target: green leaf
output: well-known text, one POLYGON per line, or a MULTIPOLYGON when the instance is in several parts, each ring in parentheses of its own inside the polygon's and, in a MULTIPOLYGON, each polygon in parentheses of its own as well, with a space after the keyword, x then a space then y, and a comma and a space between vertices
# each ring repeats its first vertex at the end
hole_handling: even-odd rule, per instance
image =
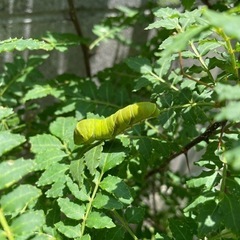
POLYGON ((187 181, 187 186, 191 188, 201 187, 202 186, 207 190, 211 189, 212 188, 216 178, 218 176, 218 172, 216 170, 215 172, 209 171, 210 172, 205 172, 201 174, 201 176, 194 178, 191 179, 187 181))
POLYGON ((234 196, 224 194, 224 198, 223 199, 220 203, 220 209, 222 213, 223 216, 221 220, 225 225, 226 228, 230 229, 235 233, 239 234, 240 232, 240 217, 239 219, 240 213, 240 204, 239 199, 234 196))
POLYGON ((1 156, 5 153, 20 145, 25 142, 25 137, 22 136, 18 134, 13 134, 8 131, 2 131, 4 132, 0 132, 0 143, 1 141, 0 148, 0 156, 1 156))
POLYGON ((79 44, 84 43, 86 44, 86 40, 82 39, 82 38, 75 34, 67 33, 59 33, 47 32, 46 35, 42 39, 56 49, 60 51, 64 51, 68 49, 69 46, 81 45, 79 44))
POLYGON ((69 177, 67 177, 67 185, 70 191, 74 196, 75 197, 80 200, 83 201, 89 201, 91 197, 90 194, 90 189, 88 192, 87 188, 87 184, 85 185, 83 184, 80 188, 78 184, 74 183, 72 179, 69 177))
POLYGON ((73 195, 74 197, 81 200, 81 192, 79 188, 79 185, 73 182, 73 180, 68 176, 67 175, 67 180, 66 182, 68 187, 70 191, 73 195))
POLYGON ((68 166, 69 165, 56 163, 52 165, 44 172, 43 173, 37 182, 38 186, 42 186, 47 185, 52 183, 57 182, 66 174, 64 173, 68 170, 68 166))
POLYGON ((112 219, 107 216, 103 213, 97 212, 91 212, 88 217, 86 222, 86 226, 90 228, 100 229, 105 228, 111 228, 115 227, 115 225, 112 220, 112 219))
POLYGON ((40 234, 32 238, 30 239, 32 240, 52 240, 57 239, 53 236, 49 235, 50 234, 38 233, 40 234))
POLYGON ((65 187, 66 180, 66 176, 64 174, 60 176, 59 177, 52 185, 50 189, 46 192, 46 196, 50 198, 55 198, 62 197, 63 195, 63 191, 65 187))
POLYGON ((76 238, 81 236, 81 226, 80 224, 74 225, 76 226, 66 225, 62 222, 59 222, 55 224, 56 227, 58 231, 62 233, 64 235, 69 238, 76 238))
POLYGON ((127 66, 133 70, 142 74, 146 74, 152 72, 152 69, 150 61, 148 59, 139 57, 131 57, 133 58, 129 58, 126 60, 126 64, 129 65, 127 66))
POLYGON ((125 213, 125 217, 127 221, 127 222, 135 224, 137 224, 143 221, 145 213, 145 209, 141 207, 130 207, 126 209, 125 213))
MULTIPOLYGON (((199 34, 207 29, 207 26, 196 26, 185 30, 187 31, 177 34, 176 36, 170 37, 167 40, 168 42, 167 46, 165 45, 164 49, 161 54, 162 58, 166 58, 166 57, 170 56, 175 53, 180 52, 185 49, 190 40, 199 35, 199 34)), ((162 47, 164 46, 162 45, 166 43, 164 41, 163 43, 160 47, 162 47)))
POLYGON ((79 239, 82 240, 91 240, 91 238, 89 234, 87 234, 83 236, 79 239))
POLYGON ((153 23, 152 23, 145 29, 148 30, 152 29, 157 28, 157 29, 162 27, 170 30, 179 28, 179 21, 177 17, 173 18, 169 18, 158 20, 153 23))
POLYGON ((240 117, 240 102, 234 101, 230 101, 225 107, 221 108, 220 114, 219 112, 215 117, 215 120, 218 121, 226 120, 235 121, 239 121, 240 117))
POLYGON ((207 53, 212 52, 217 48, 222 47, 223 44, 220 44, 222 43, 215 40, 204 40, 200 42, 198 48, 199 54, 202 56, 206 55, 207 53))
POLYGON ((237 141, 236 146, 234 146, 229 150, 224 153, 224 157, 225 157, 227 163, 236 171, 240 171, 240 150, 239 141, 238 143, 237 141))
POLYGON ((23 51, 27 49, 32 50, 38 50, 40 49, 48 51, 53 49, 53 47, 49 44, 43 41, 40 41, 36 39, 30 39, 32 38, 27 39, 23 39, 12 38, 2 41, 0 41, 0 53, 3 52, 9 52, 14 50, 23 51))
POLYGON ((0 106, 0 120, 1 120, 13 114, 14 113, 12 108, 9 108, 0 106))
POLYGON ((85 213, 85 206, 83 205, 79 205, 70 201, 68 198, 59 198, 57 201, 61 210, 67 217, 72 219, 79 220, 83 218, 85 213))
POLYGON ((94 198, 93 205, 95 208, 100 209, 104 208, 105 209, 111 209, 109 210, 119 209, 123 208, 123 204, 116 199, 109 195, 100 193, 97 193, 96 197, 94 198))
POLYGON ((96 171, 96 169, 99 165, 99 162, 103 148, 103 146, 101 145, 97 145, 97 146, 88 151, 84 154, 84 157, 85 163, 91 175, 94 175, 96 171))
POLYGON ((228 14, 224 13, 218 13, 214 11, 206 9, 203 14, 207 19, 212 26, 222 28, 225 33, 229 36, 236 38, 239 40, 240 40, 240 33, 238 29, 240 24, 240 16, 232 16, 228 14))
POLYGON ((214 200, 215 198, 215 194, 211 192, 207 192, 203 194, 198 196, 197 198, 184 209, 184 212, 188 212, 193 209, 197 207, 198 205, 206 203, 208 201, 214 200))
POLYGON ((117 199, 123 203, 128 204, 130 204, 133 200, 129 189, 127 185, 119 178, 115 176, 108 175, 108 176, 104 178, 100 184, 100 187, 104 190, 108 192, 113 194, 117 199))
POLYGON ((102 152, 100 157, 100 161, 99 165, 100 169, 104 172, 106 172, 111 169, 115 167, 123 162, 125 158, 125 153, 123 152, 102 152))
POLYGON ((51 123, 49 128, 51 133, 60 139, 65 143, 67 144, 72 143, 73 145, 73 132, 77 121, 75 118, 71 117, 60 117, 55 120, 55 121, 51 123))
POLYGON ((55 148, 49 148, 48 150, 47 148, 45 152, 38 152, 40 153, 36 154, 35 161, 37 165, 36 167, 38 170, 42 170, 47 169, 52 165, 56 163, 61 161, 63 158, 68 156, 68 154, 59 149, 55 148))
POLYGON ((193 220, 185 218, 186 219, 175 219, 171 218, 173 219, 169 219, 169 226, 171 230, 172 234, 174 238, 175 239, 182 240, 186 240, 193 239, 194 234, 196 230, 196 226, 193 221, 193 220))
POLYGON ((106 233, 104 237, 104 240, 123 240, 128 238, 125 238, 125 234, 126 232, 124 228, 125 227, 123 227, 119 225, 118 225, 115 227, 110 229, 106 229, 105 231, 106 233))
POLYGON ((190 10, 193 5, 195 1, 196 0, 182 0, 182 3, 185 9, 190 10))
POLYGON ((31 151, 35 153, 45 152, 47 151, 59 149, 62 149, 63 147, 62 143, 55 137, 49 134, 43 134, 41 135, 37 135, 33 137, 30 138, 31 146, 31 151))
POLYGON ((70 172, 74 181, 75 181, 81 186, 83 182, 84 178, 84 175, 85 163, 83 158, 82 158, 78 160, 71 161, 70 166, 70 172))
POLYGON ((0 203, 3 210, 5 214, 9 215, 9 214, 13 215, 17 215, 19 213, 29 205, 33 203, 41 194, 41 191, 37 188, 31 185, 21 185, 9 193, 5 195, 0 199, 0 203))
POLYGON ((57 89, 52 87, 49 85, 35 85, 33 89, 29 90, 24 97, 23 100, 24 103, 29 100, 41 98, 45 97, 49 95, 51 95, 57 98, 59 98, 61 91, 57 90, 57 89))
POLYGON ((22 177, 29 173, 34 169, 35 165, 34 161, 30 160, 19 159, 17 160, 11 160, 0 163, 0 189, 2 189, 8 187, 12 185, 18 181, 22 179, 22 177))
POLYGON ((217 230, 221 224, 221 221, 219 221, 222 217, 218 207, 215 201, 207 201, 206 203, 199 205, 199 207, 197 209, 199 214, 197 215, 198 229, 198 237, 202 238, 205 236, 209 235, 217 230))
POLYGON ((30 211, 23 214, 18 217, 19 218, 14 219, 11 225, 12 232, 13 232, 16 239, 20 239, 21 236, 24 239, 26 239, 31 236, 35 234, 35 232, 40 231, 41 228, 45 222, 45 219, 43 211, 39 210, 40 211, 30 211))
POLYGON ((0 228, 0 239, 3 240, 8 240, 7 236, 6 235, 5 231, 2 231, 0 228))
POLYGON ((180 16, 180 12, 176 9, 167 7, 166 8, 162 8, 156 9, 158 10, 154 12, 154 15, 157 17, 165 19, 166 17, 166 19, 169 18, 178 17, 180 16))
POLYGON ((216 87, 214 89, 218 95, 218 99, 219 101, 230 100, 236 100, 240 99, 240 86, 238 85, 233 85, 235 86, 219 83, 217 83, 216 87))

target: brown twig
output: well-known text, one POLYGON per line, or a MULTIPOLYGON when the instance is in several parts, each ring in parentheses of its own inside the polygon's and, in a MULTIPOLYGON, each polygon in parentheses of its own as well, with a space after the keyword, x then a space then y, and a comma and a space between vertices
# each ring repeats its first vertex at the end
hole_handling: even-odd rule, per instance
POLYGON ((199 143, 203 141, 208 142, 211 135, 213 135, 216 130, 221 126, 224 127, 226 123, 226 121, 221 121, 223 122, 216 122, 210 125, 206 130, 206 131, 194 139, 189 143, 182 148, 179 152, 176 152, 171 155, 166 159, 165 159, 163 164, 157 168, 151 170, 147 173, 146 178, 148 178, 166 168, 170 161, 182 154, 186 154, 191 148, 195 146, 199 143))
POLYGON ((213 88, 211 86, 204 82, 200 80, 198 80, 196 79, 184 72, 183 65, 183 61, 182 56, 180 51, 179 54, 179 64, 181 72, 182 75, 187 78, 193 81, 203 85, 209 88, 213 88))
MULTIPOLYGON (((74 4, 74 0, 68 0, 69 9, 69 13, 71 20, 73 23, 76 31, 78 35, 82 38, 83 38, 83 34, 79 22, 74 4)), ((89 50, 87 45, 83 43, 81 43, 82 52, 83 52, 84 61, 87 77, 91 77, 91 70, 89 58, 89 50)))
POLYGON ((202 1, 210 10, 212 7, 208 0, 202 0, 202 1))

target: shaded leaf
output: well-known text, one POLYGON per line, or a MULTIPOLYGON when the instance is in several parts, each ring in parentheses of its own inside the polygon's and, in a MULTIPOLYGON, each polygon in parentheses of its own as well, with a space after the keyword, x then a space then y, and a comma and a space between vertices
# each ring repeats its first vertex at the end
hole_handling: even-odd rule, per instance
POLYGON ((230 229, 235 233, 239 234, 240 232, 240 220, 239 215, 240 217, 240 204, 239 199, 234 196, 229 196, 231 195, 224 194, 224 196, 223 200, 219 204, 222 215, 223 215, 222 220, 225 225, 225 227, 230 229))
POLYGON ((125 213, 125 217, 127 221, 127 222, 137 224, 144 220, 145 209, 141 207, 130 207, 126 209, 125 213))
POLYGON ((150 61, 148 59, 139 57, 131 57, 133 58, 128 58, 126 61, 126 63, 128 66, 129 67, 135 71, 140 73, 145 74, 152 72, 152 69, 150 61))
POLYGON ((198 229, 198 236, 202 238, 203 237, 209 235, 218 229, 221 224, 221 221, 218 220, 222 218, 222 217, 218 207, 215 201, 207 201, 207 202, 202 204, 197 208, 199 214, 197 215, 198 229))
POLYGON ((195 233, 196 229, 196 225, 193 220, 185 218, 183 219, 175 219, 171 218, 173 219, 169 219, 169 226, 171 230, 172 234, 174 238, 175 239, 182 240, 186 240, 193 239, 193 237, 195 233))

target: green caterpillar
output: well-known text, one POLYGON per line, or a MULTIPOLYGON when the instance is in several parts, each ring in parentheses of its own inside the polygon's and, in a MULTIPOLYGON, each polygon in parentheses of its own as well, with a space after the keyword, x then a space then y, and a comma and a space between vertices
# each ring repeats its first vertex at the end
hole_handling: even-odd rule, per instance
POLYGON ((160 112, 156 104, 148 102, 141 102, 129 105, 106 118, 102 119, 85 119, 78 122, 76 127, 74 131, 74 141, 76 145, 85 144, 89 144, 97 140, 105 140, 113 138, 117 135, 123 132, 127 129, 133 125, 138 123, 148 118, 153 118, 158 116, 160 112))

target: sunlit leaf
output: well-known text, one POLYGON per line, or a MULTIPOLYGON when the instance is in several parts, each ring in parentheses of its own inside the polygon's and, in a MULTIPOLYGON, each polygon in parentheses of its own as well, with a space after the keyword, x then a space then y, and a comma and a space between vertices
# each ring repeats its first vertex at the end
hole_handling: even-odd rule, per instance
POLYGON ((86 223, 86 225, 90 228, 100 229, 103 228, 111 228, 115 226, 115 225, 110 217, 106 216, 104 213, 96 212, 91 212, 88 217, 86 223))

